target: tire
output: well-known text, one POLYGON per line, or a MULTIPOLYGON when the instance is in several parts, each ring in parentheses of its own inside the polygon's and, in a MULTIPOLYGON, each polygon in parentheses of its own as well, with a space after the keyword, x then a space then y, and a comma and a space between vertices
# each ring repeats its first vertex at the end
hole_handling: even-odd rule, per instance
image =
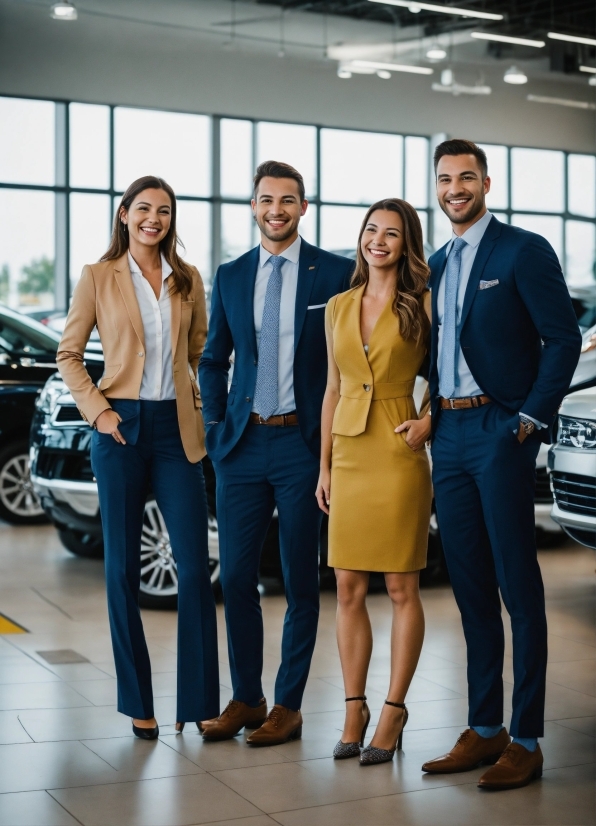
MULTIPOLYGON (((166 526, 155 500, 151 499, 146 503, 141 544, 141 580, 139 596, 139 604, 142 608, 168 610, 175 610, 177 606, 178 585, 177 568, 173 555, 166 526)), ((208 517, 208 532, 209 566, 212 586, 215 593, 219 594, 219 578, 220 574, 218 529, 216 515, 209 510, 208 517)))
POLYGON ((8 446, 0 451, 0 517, 11 524, 30 525, 47 523, 49 521, 31 484, 29 468, 29 444, 27 440, 22 440, 8 446))
POLYGON ((58 533, 61 541, 65 548, 76 556, 93 559, 102 559, 104 555, 104 548, 102 538, 85 532, 66 528, 62 529, 58 528, 58 533))

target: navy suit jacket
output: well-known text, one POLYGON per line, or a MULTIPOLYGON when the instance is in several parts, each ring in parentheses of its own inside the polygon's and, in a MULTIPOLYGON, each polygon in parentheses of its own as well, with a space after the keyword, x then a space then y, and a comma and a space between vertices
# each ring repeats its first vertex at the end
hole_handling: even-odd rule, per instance
MULTIPOLYGON (((550 431, 560 404, 568 389, 579 358, 581 338, 576 318, 557 256, 551 246, 542 236, 500 222, 493 216, 478 247, 465 295, 460 326, 460 344, 471 373, 484 394, 512 414, 511 427, 517 431, 519 411, 549 426, 538 431, 539 439, 550 443, 550 431), (499 282, 486 289, 479 289, 480 280, 499 282)), ((438 390, 438 327, 437 294, 446 261, 446 245, 430 257, 432 301, 431 359, 429 380, 431 397, 433 433, 440 414, 438 390)))
MULTIPOLYGON (((214 280, 211 302, 211 314, 207 341, 199 366, 199 380, 203 404, 203 415, 206 426, 206 446, 209 457, 218 462, 229 453, 239 440, 247 424, 252 408, 257 372, 258 355, 254 323, 254 291, 259 259, 259 246, 236 259, 219 267, 214 280), (234 369, 230 389, 228 394, 228 376, 232 351, 234 351, 234 369)), ((312 453, 318 457, 320 452, 321 408, 327 380, 327 359, 324 323, 325 305, 335 295, 348 289, 355 262, 312 246, 301 239, 295 314, 294 392, 301 434, 312 453)))

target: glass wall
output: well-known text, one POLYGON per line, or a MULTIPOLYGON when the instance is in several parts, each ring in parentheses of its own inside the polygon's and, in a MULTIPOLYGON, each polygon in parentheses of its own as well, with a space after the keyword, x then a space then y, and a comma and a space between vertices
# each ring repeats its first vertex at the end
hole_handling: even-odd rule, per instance
MULTIPOLYGON (((208 285, 218 264, 233 259, 257 243, 257 233, 250 207, 253 171, 258 163, 269 158, 292 164, 302 172, 310 205, 300 227, 306 241, 352 255, 362 218, 371 202, 386 197, 405 197, 419 212, 428 249, 440 247, 451 235, 450 224, 434 203, 429 138, 423 137, 120 107, 0 97, 0 120, 12 127, 0 133, 0 302, 41 315, 54 309, 65 310, 84 263, 97 261, 107 247, 116 208, 123 191, 136 177, 150 173, 167 179, 177 193, 180 253, 199 268, 208 285)), ((570 284, 585 285, 595 282, 596 230, 596 158, 592 156, 546 150, 486 145, 492 182, 487 201, 490 209, 502 220, 544 234, 558 253, 570 284)))

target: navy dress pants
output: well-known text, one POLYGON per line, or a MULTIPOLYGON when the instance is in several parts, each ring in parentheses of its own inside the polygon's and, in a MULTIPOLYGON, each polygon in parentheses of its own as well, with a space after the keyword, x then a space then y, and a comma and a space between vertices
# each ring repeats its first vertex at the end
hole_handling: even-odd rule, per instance
POLYGON ((546 668, 547 662, 547 631, 543 585, 536 552, 534 509, 535 463, 540 443, 534 434, 520 444, 511 429, 511 415, 493 403, 480 408, 442 411, 432 444, 433 480, 437 514, 453 591, 461 614, 468 654, 469 726, 493 726, 503 723, 503 685, 504 633, 499 592, 510 616, 513 644, 514 685, 510 734, 521 739, 543 736, 546 668))
POLYGON ((229 455, 215 465, 217 484, 217 509, 220 545, 221 582, 224 598, 231 675, 235 699, 256 707, 263 695, 262 681, 264 635, 258 583, 259 564, 262 547, 275 507, 278 511, 281 563, 288 606, 283 627, 281 662, 275 685, 275 703, 296 710, 300 708, 316 638, 319 608, 318 558, 321 512, 314 497, 320 464, 307 447, 297 426, 277 427, 248 424, 243 436, 229 455))
POLYGON ((139 401, 114 399, 109 402, 123 420, 119 429, 127 441, 127 445, 118 444, 111 435, 93 431, 91 453, 93 471, 97 479, 105 549, 105 566, 109 618, 118 684, 118 710, 132 718, 148 719, 154 716, 150 661, 138 604, 141 565, 140 550, 144 508, 149 490, 153 493, 165 521, 177 566, 178 586, 178 640, 177 721, 184 722, 210 718, 219 715, 219 688, 216 613, 208 566, 207 507, 202 465, 187 461, 181 442, 175 401, 139 401))

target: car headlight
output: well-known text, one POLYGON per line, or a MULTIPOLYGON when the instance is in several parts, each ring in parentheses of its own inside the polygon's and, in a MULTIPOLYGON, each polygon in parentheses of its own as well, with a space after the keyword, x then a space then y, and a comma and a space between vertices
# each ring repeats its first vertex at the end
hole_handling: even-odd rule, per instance
POLYGON ((596 421, 578 419, 565 416, 560 416, 557 440, 560 445, 589 450, 596 450, 596 421))
POLYGON ((47 381, 36 402, 36 406, 45 413, 49 415, 54 411, 58 400, 61 396, 69 392, 67 387, 60 377, 51 378, 47 381))

